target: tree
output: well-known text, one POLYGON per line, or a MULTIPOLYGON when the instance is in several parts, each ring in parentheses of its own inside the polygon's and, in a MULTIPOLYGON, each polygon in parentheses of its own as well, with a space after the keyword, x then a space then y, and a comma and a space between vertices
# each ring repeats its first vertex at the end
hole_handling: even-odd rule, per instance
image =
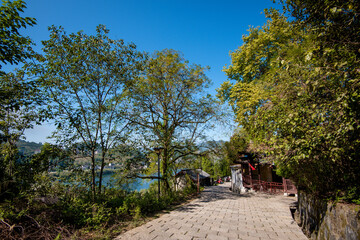
MULTIPOLYGON (((318 43, 334 49, 336 45, 340 46, 341 44, 346 49, 354 52, 358 52, 359 36, 359 24, 360 26, 359 17, 360 7, 355 0, 344 0, 316 1, 306 0, 302 1, 298 0, 281 0, 280 2, 285 3, 288 13, 297 20, 297 24, 308 26, 313 31, 317 33, 317 38, 321 41, 318 43)), ((343 55, 338 55, 338 57, 346 57, 343 55)), ((340 47, 336 49, 342 51, 340 47)))
POLYGON ((286 1, 288 12, 296 19, 295 24, 311 32, 312 43, 306 53, 306 64, 312 67, 309 76, 307 84, 311 89, 312 95, 308 95, 308 104, 316 109, 310 117, 317 120, 318 126, 307 146, 309 159, 321 155, 315 167, 326 170, 320 171, 320 183, 324 182, 323 186, 320 185, 321 190, 330 191, 333 196, 348 198, 359 203, 360 185, 355 183, 360 183, 360 156, 357 151, 359 147, 360 89, 359 81, 360 77, 359 65, 360 66, 359 38, 360 30, 360 5, 355 1, 341 1, 337 0, 327 1, 286 1))
MULTIPOLYGON (((233 84, 229 82, 223 84, 220 94, 223 98, 229 100, 237 115, 237 119, 256 146, 278 165, 279 172, 284 176, 292 178, 300 188, 320 196, 335 195, 340 191, 344 196, 354 191, 354 182, 359 182, 359 155, 357 154, 359 130, 358 126, 359 118, 359 73, 355 70, 359 67, 358 52, 352 51, 352 47, 339 44, 327 45, 324 37, 328 32, 316 25, 306 24, 302 20, 290 22, 286 17, 273 10, 268 10, 266 15, 271 18, 263 28, 251 29, 249 35, 244 37, 244 45, 232 54, 232 64, 225 71, 230 78, 236 81, 233 84)), ((309 2, 291 1, 299 4, 309 10, 309 2)), ((334 25, 345 27, 346 22, 340 22, 334 25)), ((328 18, 330 26, 335 22, 328 18)), ((321 25, 326 28, 325 20, 321 25)))
POLYGON ((131 105, 129 109, 131 125, 137 128, 135 141, 143 143, 141 147, 151 153, 153 147, 163 147, 161 158, 161 169, 162 175, 161 179, 166 190, 170 190, 170 180, 174 173, 175 165, 184 158, 197 152, 196 142, 204 136, 204 130, 210 126, 211 122, 217 115, 217 102, 209 95, 203 96, 204 91, 210 82, 205 73, 206 69, 198 65, 191 65, 183 58, 179 52, 167 49, 155 53, 147 62, 144 74, 131 85, 129 89, 129 97, 131 105))
POLYGON ((58 146, 49 143, 45 143, 42 145, 40 153, 37 153, 31 156, 30 164, 34 172, 38 174, 48 173, 48 171, 52 171, 68 169, 73 164, 73 160, 71 157, 70 150, 63 149, 58 146))
POLYGON ((125 44, 123 40, 111 40, 108 35, 109 31, 103 25, 99 25, 96 30, 96 35, 87 35, 81 32, 68 35, 62 28, 50 27, 50 39, 43 42, 45 54, 38 65, 32 67, 31 71, 38 73, 38 79, 45 94, 49 99, 48 105, 58 130, 54 135, 61 144, 69 147, 73 146, 76 154, 91 160, 91 187, 93 198, 102 190, 102 174, 106 161, 110 161, 109 149, 123 140, 122 138, 127 124, 121 117, 124 111, 122 107, 124 86, 137 75, 143 56, 136 48, 135 44, 125 44), (96 188, 96 180, 98 176, 98 183, 96 188), (99 172, 95 171, 99 165, 99 172), (96 162, 98 157, 100 161, 96 162))
POLYGON ((230 164, 232 164, 237 160, 239 160, 240 154, 242 154, 246 152, 250 153, 249 144, 245 136, 244 137, 240 130, 234 134, 230 139, 230 141, 224 143, 224 150, 226 154, 226 158, 227 158, 230 164))
POLYGON ((197 164, 196 168, 202 168, 203 170, 211 175, 211 177, 216 179, 220 177, 229 176, 230 174, 230 165, 233 164, 233 159, 228 158, 228 142, 218 141, 208 141, 199 148, 203 149, 200 155, 199 159, 200 164, 201 165, 197 164))
MULTIPOLYGON (((40 123, 44 115, 39 113, 37 109, 41 101, 41 97, 38 92, 34 84, 30 79, 26 79, 24 72, 19 70, 15 73, 6 73, 0 70, 0 173, 0 197, 5 193, 16 193, 22 186, 21 182, 26 182, 25 177, 27 170, 22 170, 21 166, 28 160, 19 155, 16 144, 26 128, 31 128, 34 123, 40 123)), ((35 55, 31 47, 32 43, 31 38, 22 36, 19 32, 20 29, 35 25, 36 22, 34 18, 25 17, 21 17, 20 14, 26 7, 24 1, 18 0, 16 1, 4 1, 0 9, 0 61, 4 64, 12 64, 25 63, 25 61, 35 55)))
POLYGON ((11 191, 15 192, 19 189, 20 181, 22 174, 18 174, 21 170, 17 167, 21 164, 21 161, 16 144, 27 128, 31 128, 34 123, 40 123, 44 115, 40 111, 38 107, 41 102, 41 98, 32 81, 28 80, 24 80, 24 74, 20 71, 16 74, 10 73, 0 76, 0 87, 1 91, 0 100, 0 171, 0 193, 7 191, 11 191))
MULTIPOLYGON (((19 32, 20 28, 25 28, 28 26, 32 26, 36 24, 35 18, 25 17, 21 17, 20 14, 26 6, 25 2, 21 0, 11 1, 4 1, 0 7, 0 61, 5 64, 9 63, 12 64, 17 64, 32 56, 33 52, 31 48, 32 42, 30 38, 22 36, 19 32)), ((4 71, 0 71, 0 75, 4 75, 4 71)), ((0 69, 3 67, 0 64, 0 69)))

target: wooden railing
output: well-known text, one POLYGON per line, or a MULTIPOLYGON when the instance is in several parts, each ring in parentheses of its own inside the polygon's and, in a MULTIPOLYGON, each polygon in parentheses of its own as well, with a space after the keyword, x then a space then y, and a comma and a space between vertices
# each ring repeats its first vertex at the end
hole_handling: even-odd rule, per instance
POLYGON ((252 180, 250 175, 243 175, 243 183, 244 187, 249 188, 253 187, 252 186, 252 180))
POLYGON ((283 179, 284 191, 284 193, 291 194, 297 194, 297 189, 295 185, 294 185, 290 179, 283 179))
POLYGON ((252 179, 249 175, 243 175, 243 183, 244 187, 249 188, 251 188, 256 191, 261 191, 271 193, 282 193, 293 194, 297 194, 297 190, 294 184, 288 179, 283 179, 283 182, 268 182, 256 179, 252 179))

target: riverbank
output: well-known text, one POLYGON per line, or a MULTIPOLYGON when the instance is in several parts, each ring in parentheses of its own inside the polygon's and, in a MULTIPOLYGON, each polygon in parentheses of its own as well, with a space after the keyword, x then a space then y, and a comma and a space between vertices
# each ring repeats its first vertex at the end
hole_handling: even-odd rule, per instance
POLYGON ((69 188, 69 186, 61 183, 53 184, 45 179, 25 194, 14 197, 9 201, 0 203, 0 239, 106 239, 111 239, 126 229, 132 228, 149 220, 156 217, 165 211, 185 202, 188 199, 194 196, 196 189, 187 189, 183 192, 172 192, 162 195, 158 200, 157 188, 156 184, 150 184, 149 189, 141 191, 130 192, 115 188, 105 188, 102 193, 97 195, 95 200, 92 199, 91 194, 86 187, 74 185, 69 188))
MULTIPOLYGON (((156 180, 141 179, 139 178, 133 180, 121 186, 117 183, 115 178, 117 173, 118 169, 104 169, 103 173, 102 184, 105 188, 122 188, 123 190, 132 191, 139 191, 149 189, 151 183, 155 182, 156 180)), ((49 175, 53 178, 66 183, 73 181, 69 179, 75 174, 72 171, 68 171, 64 170, 65 171, 55 172, 50 172, 49 175)), ((89 169, 84 172, 89 172, 89 169)), ((96 178, 96 181, 98 181, 98 178, 96 178)))

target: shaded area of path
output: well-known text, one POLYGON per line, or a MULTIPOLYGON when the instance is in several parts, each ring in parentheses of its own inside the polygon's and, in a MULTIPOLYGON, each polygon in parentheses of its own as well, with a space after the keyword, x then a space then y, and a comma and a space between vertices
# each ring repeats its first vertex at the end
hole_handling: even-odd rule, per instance
POLYGON ((292 218, 289 208, 290 204, 297 200, 293 197, 289 197, 277 195, 271 195, 259 193, 250 193, 239 195, 229 191, 230 184, 226 183, 218 186, 207 187, 201 194, 201 197, 175 210, 141 226, 124 233, 115 239, 132 239, 155 240, 162 239, 166 240, 171 239, 190 240, 201 239, 228 240, 237 239, 256 240, 269 239, 285 239, 294 240, 296 239, 307 240, 307 238, 292 218))

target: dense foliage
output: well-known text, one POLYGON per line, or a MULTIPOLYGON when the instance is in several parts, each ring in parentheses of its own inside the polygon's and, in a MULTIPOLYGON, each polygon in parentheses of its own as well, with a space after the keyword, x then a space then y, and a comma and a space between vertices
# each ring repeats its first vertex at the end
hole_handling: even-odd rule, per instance
MULTIPOLYGON (((0 71, 0 144, 7 145, 8 150, 2 153, 1 159, 6 158, 12 158, 17 151, 15 144, 22 135, 25 129, 31 127, 34 122, 40 123, 41 117, 35 108, 41 104, 41 99, 33 81, 24 79, 24 71, 17 71, 14 73, 0 71)), ((2 69, 4 64, 14 64, 23 63, 27 60, 36 56, 36 54, 31 48, 33 44, 32 40, 28 37, 22 35, 18 32, 26 27, 35 25, 37 21, 33 18, 20 16, 26 7, 25 2, 21 0, 11 1, 3 0, 0 9, 0 60, 1 62, 0 69, 2 69)), ((6 167, 5 163, 1 166, 6 167)), ((3 177, 5 174, 1 174, 3 177)))
POLYGON ((299 188, 321 196, 341 197, 356 201, 359 196, 360 169, 358 149, 359 145, 359 95, 359 54, 357 45, 359 41, 359 12, 353 1, 288 1, 288 9, 295 19, 291 21, 275 10, 267 10, 266 14, 270 19, 266 25, 261 28, 250 29, 248 35, 243 38, 244 44, 232 54, 232 64, 225 69, 226 74, 235 82, 225 82, 219 92, 223 100, 229 100, 236 114, 237 119, 254 143, 254 148, 265 153, 268 160, 275 161, 281 174, 294 180, 299 188))
MULTIPOLYGON (((39 123, 42 119, 42 114, 39 114, 41 99, 38 91, 32 81, 25 80, 23 71, 18 71, 15 73, 7 73, 0 70, 0 199, 13 195, 28 185, 32 174, 28 172, 29 164, 30 160, 19 154, 16 144, 23 134, 25 129, 32 127, 34 123, 39 123)), ((1 68, 3 64, 17 64, 30 58, 35 55, 31 47, 32 43, 30 38, 23 36, 19 33, 20 29, 35 25, 35 19, 27 17, 21 17, 20 14, 26 6, 24 1, 19 0, 17 1, 4 1, 0 7, 0 59, 2 63, 1 68)))
POLYGON ((125 44, 123 40, 113 40, 108 37, 109 32, 104 25, 99 25, 96 30, 96 35, 90 36, 80 32, 68 35, 61 27, 50 27, 50 39, 43 42, 44 56, 40 58, 39 63, 34 65, 30 64, 27 69, 36 76, 43 93, 49 99, 46 103, 50 114, 57 127, 57 131, 54 135, 60 145, 73 149, 77 157, 87 158, 91 159, 91 188, 94 199, 97 192, 101 194, 103 169, 110 160, 109 150, 118 144, 123 143, 127 122, 122 115, 124 111, 123 104, 124 87, 138 74, 143 57, 134 44, 125 44), (96 166, 100 166, 100 170, 97 175, 96 166), (101 152, 97 161, 97 151, 101 152))
MULTIPOLYGON (((210 95, 206 95, 205 91, 210 83, 210 81, 205 74, 206 68, 195 64, 189 64, 178 51, 164 49, 166 50, 156 52, 146 62, 143 74, 132 83, 128 88, 129 100, 128 115, 130 123, 134 128, 134 144, 139 146, 139 148, 152 152, 154 147, 162 147, 161 160, 161 178, 165 191, 171 190, 171 182, 176 172, 177 166, 188 157, 195 154, 198 150, 196 143, 204 138, 204 130, 208 128, 219 113, 217 103, 210 95)), ((156 163, 156 158, 153 158, 152 166, 156 163)))
MULTIPOLYGON (((10 1, 6 0, 2 0, 2 4, 0 7, 0 61, 4 64, 17 64, 20 62, 22 62, 33 55, 33 51, 31 47, 32 43, 31 39, 28 37, 22 36, 19 32, 22 28, 26 28, 28 26, 32 26, 36 24, 35 18, 25 17, 21 17, 20 14, 26 7, 26 3, 22 0, 10 1)), ((0 75, 4 75, 4 72, 0 70, 0 75)), ((0 65, 0 69, 3 67, 0 65)))

